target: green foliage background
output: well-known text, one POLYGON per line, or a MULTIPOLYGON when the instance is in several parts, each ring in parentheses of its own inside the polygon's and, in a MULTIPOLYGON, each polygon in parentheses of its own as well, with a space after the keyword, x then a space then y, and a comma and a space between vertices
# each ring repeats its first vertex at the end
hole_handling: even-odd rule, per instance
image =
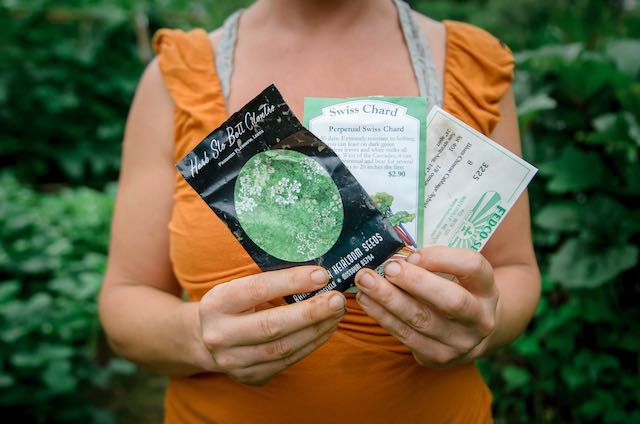
MULTIPOLYGON (((215 28, 233 10, 247 3, 242 1, 169 0, 133 2, 129 0, 0 0, 0 306, 0 410, 8 422, 106 422, 134 420, 118 406, 138 397, 120 376, 130 379, 135 367, 108 354, 97 318, 95 300, 105 263, 109 223, 119 163, 121 138, 128 105, 145 64, 152 57, 148 39, 159 26, 215 28)), ((543 273, 543 298, 530 328, 518 341, 480 364, 494 394, 496 422, 598 422, 615 423, 640 422, 640 271, 638 247, 640 243, 640 39, 640 11, 636 0, 557 0, 551 3, 531 0, 412 1, 414 7, 431 17, 463 20, 484 27, 508 43, 517 56, 516 92, 525 157, 541 169, 530 188, 536 251, 543 273)), ((155 388, 153 404, 160 408, 159 391, 155 388)))

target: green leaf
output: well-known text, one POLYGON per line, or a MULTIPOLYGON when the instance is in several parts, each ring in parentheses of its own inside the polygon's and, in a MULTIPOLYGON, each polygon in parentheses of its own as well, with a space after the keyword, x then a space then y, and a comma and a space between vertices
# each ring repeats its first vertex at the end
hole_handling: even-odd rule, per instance
POLYGON ((580 43, 571 43, 573 44, 557 45, 547 45, 534 50, 530 50, 518 53, 515 56, 517 62, 524 65, 527 62, 534 62, 539 67, 544 67, 542 64, 549 66, 555 63, 554 60, 560 60, 563 62, 571 62, 576 60, 579 55, 583 50, 583 45, 580 43))
POLYGON ((636 39, 616 39, 608 42, 605 48, 605 53, 616 65, 619 69, 631 78, 636 78, 640 70, 640 40, 636 39))
POLYGON ((76 388, 77 381, 73 373, 71 364, 68 360, 52 361, 48 364, 42 375, 42 379, 54 393, 63 393, 72 391, 76 388))
POLYGON ((569 388, 573 390, 579 387, 584 385, 587 381, 587 377, 582 370, 574 368, 573 364, 568 364, 562 367, 561 374, 563 379, 569 388))
POLYGON ((15 379, 9 374, 4 373, 0 371, 0 389, 5 389, 10 387, 15 383, 15 379))
POLYGON ((503 368, 501 373, 503 378, 507 384, 508 388, 513 389, 520 388, 526 385, 530 382, 531 378, 530 373, 526 370, 522 368, 512 365, 508 365, 503 368))
POLYGON ((10 300, 14 299, 17 294, 19 293, 20 289, 20 285, 18 281, 5 281, 0 283, 0 305, 10 300))
POLYGON ((397 226, 403 223, 405 223, 412 222, 415 218, 415 214, 412 214, 406 211, 400 211, 393 214, 393 215, 389 217, 389 221, 393 226, 397 226))
POLYGON ((564 201, 549 204, 542 208, 535 216, 535 223, 543 229, 564 232, 576 231, 580 229, 581 217, 581 206, 576 202, 564 201))
POLYGON ((134 373, 137 369, 136 365, 128 361, 118 358, 114 358, 109 362, 108 367, 109 370, 116 374, 123 375, 129 375, 134 373))
POLYGON ((635 266, 638 262, 638 247, 632 245, 612 246, 606 249, 593 250, 576 238, 566 241, 559 250, 551 256, 549 270, 551 278, 568 288, 591 288, 599 286, 613 279, 623 272, 635 266))
POLYGON ((613 113, 608 113, 598 116, 593 119, 592 123, 596 131, 591 133, 586 136, 585 141, 590 144, 604 146, 607 152, 621 152, 632 162, 637 162, 638 156, 638 147, 640 147, 640 127, 634 115, 627 111, 613 113))
POLYGON ((560 201, 547 204, 535 215, 534 221, 541 229, 563 233, 579 232, 588 237, 592 238, 596 237, 604 242, 612 241, 620 244, 625 243, 634 235, 640 231, 640 221, 623 205, 613 197, 599 194, 588 198, 571 201, 560 201))
POLYGON ((538 93, 524 99, 517 107, 519 123, 522 128, 526 127, 541 113, 546 111, 555 109, 557 106, 557 102, 546 93, 538 93))
POLYGON ((558 193, 577 192, 602 186, 605 183, 608 171, 597 153, 593 152, 587 152, 570 145, 564 149, 558 158, 550 160, 540 166, 540 173, 551 178, 548 184, 548 190, 553 193, 558 193))
POLYGON ((377 208, 379 209, 382 214, 387 214, 390 210, 394 197, 386 192, 378 192, 372 196, 372 199, 377 208))

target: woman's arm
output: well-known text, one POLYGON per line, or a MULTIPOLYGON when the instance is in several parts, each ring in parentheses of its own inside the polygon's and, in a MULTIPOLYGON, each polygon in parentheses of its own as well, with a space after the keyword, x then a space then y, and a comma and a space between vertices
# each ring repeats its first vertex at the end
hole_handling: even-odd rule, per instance
POLYGON ((114 350, 119 354, 142 365, 167 374, 188 374, 200 371, 207 361, 206 350, 198 347, 198 304, 184 303, 180 298, 180 289, 173 275, 169 258, 168 224, 173 203, 173 192, 175 184, 175 173, 173 165, 173 104, 161 76, 157 61, 153 61, 143 75, 131 106, 124 137, 121 172, 112 225, 108 265, 99 302, 101 320, 114 350))
MULTIPOLYGON (((386 279, 369 270, 361 270, 356 277, 356 282, 361 291, 357 298, 364 310, 413 351, 418 362, 424 365, 442 367, 471 361, 509 343, 522 332, 533 315, 540 293, 540 278, 531 241, 528 201, 525 193, 511 210, 481 254, 473 251, 439 246, 426 248, 408 258, 406 262, 391 262, 385 268, 386 279), (447 273, 458 277, 455 283, 435 273, 447 273)), ((492 135, 492 139, 520 155, 520 142, 513 93, 509 90, 500 103, 502 118, 492 135)))
POLYGON ((125 133, 122 167, 113 221, 108 265, 99 302, 101 319, 113 349, 122 356, 161 373, 177 376, 185 376, 201 372, 223 372, 242 383, 263 384, 273 376, 305 357, 329 339, 345 311, 345 299, 341 293, 329 292, 295 304, 263 309, 268 301, 296 293, 314 291, 326 285, 329 276, 323 269, 313 266, 298 267, 253 275, 218 285, 205 294, 200 302, 185 303, 180 297, 180 288, 174 277, 169 257, 168 223, 171 215, 176 172, 173 163, 173 104, 162 79, 157 63, 153 61, 143 76, 132 105, 125 133))
MULTIPOLYGON (((498 312, 501 316, 496 321, 497 325, 490 338, 486 341, 485 352, 489 353, 511 342, 523 332, 534 313, 539 300, 541 287, 539 271, 532 243, 530 213, 528 195, 525 191, 509 212, 505 219, 481 252, 494 268, 495 283, 499 293, 498 312)), ((512 90, 510 88, 500 102, 501 119, 491 135, 493 140, 520 156, 522 155, 515 100, 512 90)))

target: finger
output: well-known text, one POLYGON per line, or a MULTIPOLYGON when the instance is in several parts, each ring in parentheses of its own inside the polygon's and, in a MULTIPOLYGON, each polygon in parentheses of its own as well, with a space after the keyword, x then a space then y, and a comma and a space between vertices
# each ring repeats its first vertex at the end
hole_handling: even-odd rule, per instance
POLYGON ((385 279, 397 286, 419 301, 431 305, 446 316, 464 322, 475 322, 482 311, 481 305, 478 299, 462 286, 417 266, 406 262, 392 261, 385 265, 385 279))
POLYGON ((290 356, 307 345, 310 344, 327 333, 333 333, 337 328, 339 320, 325 320, 317 325, 305 328, 301 330, 279 339, 259 345, 249 346, 238 346, 227 349, 222 353, 215 356, 216 363, 223 369, 236 369, 249 367, 257 364, 276 361, 290 356))
POLYGON ((414 352, 414 356, 416 360, 420 365, 438 368, 450 366, 458 359, 460 358, 460 354, 453 348, 439 341, 420 334, 406 323, 388 312, 385 308, 363 293, 358 293, 356 299, 365 312, 379 323, 379 325, 414 352), (417 355, 415 352, 421 352, 417 355))
POLYGON ((344 314, 346 310, 346 301, 342 293, 331 291, 308 299, 304 301, 280 307, 276 307, 245 315, 236 315, 226 318, 222 318, 225 322, 220 322, 218 326, 226 336, 227 340, 233 340, 233 345, 254 345, 276 340, 305 328, 316 326, 326 321, 337 322, 344 314))
POLYGON ((420 250, 407 258, 407 262, 433 272, 438 272, 452 274, 456 276, 462 285, 474 293, 485 293, 494 289, 493 278, 493 271, 492 267, 482 254, 469 249, 455 248, 444 246, 432 246, 420 250))
POLYGON ((264 272, 237 279, 216 286, 206 293, 202 300, 213 310, 225 313, 239 313, 271 300, 293 294, 302 293, 318 290, 327 284, 329 276, 327 271, 320 267, 314 266, 301 266, 275 271, 264 272))
POLYGON ((460 327, 456 322, 445 318, 424 303, 418 301, 407 293, 389 282, 374 272, 363 272, 361 276, 356 279, 357 285, 363 293, 407 325, 419 333, 449 345, 455 343, 453 335, 461 332, 462 328, 458 329, 454 327, 460 327))
POLYGON ((271 377, 300 361, 324 344, 332 335, 334 331, 328 331, 310 343, 306 344, 302 348, 288 356, 274 361, 262 363, 230 372, 229 375, 235 380, 242 383, 256 385, 262 385, 269 381, 271 377))

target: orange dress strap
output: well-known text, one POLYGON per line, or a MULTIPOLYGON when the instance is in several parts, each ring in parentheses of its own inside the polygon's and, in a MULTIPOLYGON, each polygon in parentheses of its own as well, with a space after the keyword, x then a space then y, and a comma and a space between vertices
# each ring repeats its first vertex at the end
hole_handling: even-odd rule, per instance
POLYGON ((176 146, 175 152, 176 162, 187 154, 209 132, 224 122, 227 116, 222 89, 216 71, 212 46, 206 31, 199 28, 187 32, 175 29, 161 29, 153 36, 152 45, 157 54, 158 63, 166 85, 175 105, 174 125, 176 146), (196 136, 205 131, 201 138, 196 136))
POLYGON ((515 61, 510 50, 506 45, 484 30, 469 24, 453 21, 445 21, 446 35, 446 56, 444 74, 444 108, 451 113, 486 135, 490 135, 500 119, 499 102, 512 84, 515 61))
MULTIPOLYGON (((161 73, 174 103, 174 162, 180 160, 213 130, 222 124, 228 117, 221 85, 216 72, 213 49, 207 33, 201 29, 195 29, 187 32, 170 29, 161 29, 154 36, 153 43, 161 73)), ((174 205, 169 225, 170 255, 175 275, 180 285, 191 300, 198 300, 211 288, 219 283, 260 272, 259 268, 226 226, 199 197, 176 169, 174 205)))

